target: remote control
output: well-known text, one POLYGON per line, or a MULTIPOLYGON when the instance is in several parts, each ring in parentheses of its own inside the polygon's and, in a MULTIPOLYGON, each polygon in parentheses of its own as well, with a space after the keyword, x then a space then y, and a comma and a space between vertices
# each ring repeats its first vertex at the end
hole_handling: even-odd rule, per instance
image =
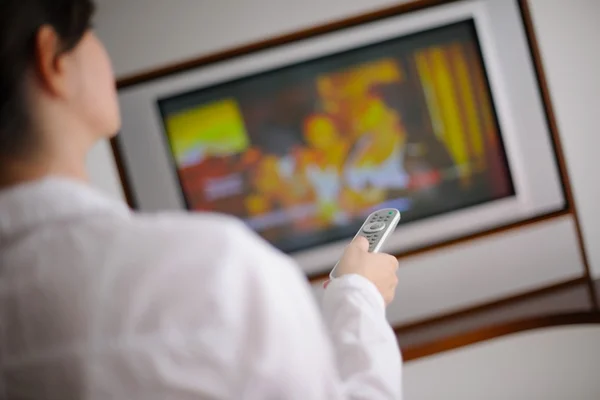
MULTIPOLYGON (((375 253, 379 252, 385 241, 395 229, 400 220, 401 216, 400 212, 396 209, 391 208, 387 208, 376 211, 368 216, 358 232, 353 239, 360 235, 365 237, 369 242, 369 247, 368 251, 375 253)), ((337 262, 330 274, 330 279, 334 279, 336 277, 335 273, 337 265, 337 262)))

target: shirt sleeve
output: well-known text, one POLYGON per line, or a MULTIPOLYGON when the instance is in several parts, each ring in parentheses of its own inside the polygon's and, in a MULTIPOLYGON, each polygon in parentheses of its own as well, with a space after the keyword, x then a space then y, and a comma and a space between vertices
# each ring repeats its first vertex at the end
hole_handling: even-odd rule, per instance
POLYGON ((323 318, 320 314, 309 285, 302 273, 291 259, 278 251, 239 223, 221 223, 217 229, 174 234, 155 246, 169 249, 159 255, 150 250, 148 260, 158 266, 137 277, 135 285, 127 285, 128 296, 134 300, 118 314, 126 317, 127 337, 148 337, 142 342, 136 340, 136 347, 120 354, 118 363, 102 371, 113 389, 116 382, 155 382, 154 393, 161 393, 164 398, 200 398, 262 400, 332 400, 352 399, 377 400, 401 398, 401 361, 396 339, 386 320, 383 300, 373 285, 361 276, 350 276, 337 279, 326 288, 323 318))
POLYGON ((333 280, 327 287, 323 299, 324 320, 329 331, 335 354, 340 378, 348 398, 373 399, 400 399, 402 390, 401 384, 402 370, 401 354, 395 334, 386 319, 384 300, 374 285, 364 277, 357 275, 347 275, 333 280))
POLYGON ((250 232, 247 244, 251 258, 250 301, 239 307, 254 318, 248 320, 248 326, 237 328, 255 334, 246 337, 248 349, 252 349, 245 361, 248 366, 245 389, 239 398, 258 399, 361 399, 372 400, 401 398, 401 357, 395 334, 386 319, 383 299, 373 284, 361 276, 353 275, 334 280, 325 291, 322 318, 306 279, 292 260, 272 248, 250 232), (256 386, 249 382, 260 382, 256 386))

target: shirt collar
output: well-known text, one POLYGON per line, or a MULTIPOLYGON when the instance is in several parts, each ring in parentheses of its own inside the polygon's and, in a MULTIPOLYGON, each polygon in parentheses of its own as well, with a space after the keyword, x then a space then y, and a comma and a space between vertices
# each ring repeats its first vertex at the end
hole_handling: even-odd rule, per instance
POLYGON ((0 239, 9 237, 44 223, 101 212, 106 212, 126 216, 130 214, 128 207, 123 203, 110 199, 86 184, 72 180, 55 177, 51 177, 10 187, 0 191, 0 239))

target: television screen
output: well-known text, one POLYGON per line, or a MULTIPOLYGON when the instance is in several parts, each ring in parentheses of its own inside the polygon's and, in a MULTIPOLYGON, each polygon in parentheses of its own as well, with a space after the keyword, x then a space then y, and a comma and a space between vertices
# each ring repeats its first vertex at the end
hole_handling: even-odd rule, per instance
POLYGON ((393 207, 402 211, 402 224, 514 195, 514 191, 473 22, 469 20, 339 53, 158 100, 168 142, 188 209, 221 212, 237 216, 282 251, 291 252, 352 236, 369 213, 378 208, 393 207))

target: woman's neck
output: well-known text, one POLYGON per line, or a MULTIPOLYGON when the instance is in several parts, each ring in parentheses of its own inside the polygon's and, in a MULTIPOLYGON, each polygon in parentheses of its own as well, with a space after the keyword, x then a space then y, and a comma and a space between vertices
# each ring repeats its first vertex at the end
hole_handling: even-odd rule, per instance
POLYGON ((63 156, 51 157, 39 157, 32 156, 25 158, 16 158, 9 160, 0 160, 1 165, 0 170, 0 190, 5 189, 11 186, 38 180, 51 176, 61 177, 80 181, 87 182, 88 180, 84 155, 67 157, 63 156))

